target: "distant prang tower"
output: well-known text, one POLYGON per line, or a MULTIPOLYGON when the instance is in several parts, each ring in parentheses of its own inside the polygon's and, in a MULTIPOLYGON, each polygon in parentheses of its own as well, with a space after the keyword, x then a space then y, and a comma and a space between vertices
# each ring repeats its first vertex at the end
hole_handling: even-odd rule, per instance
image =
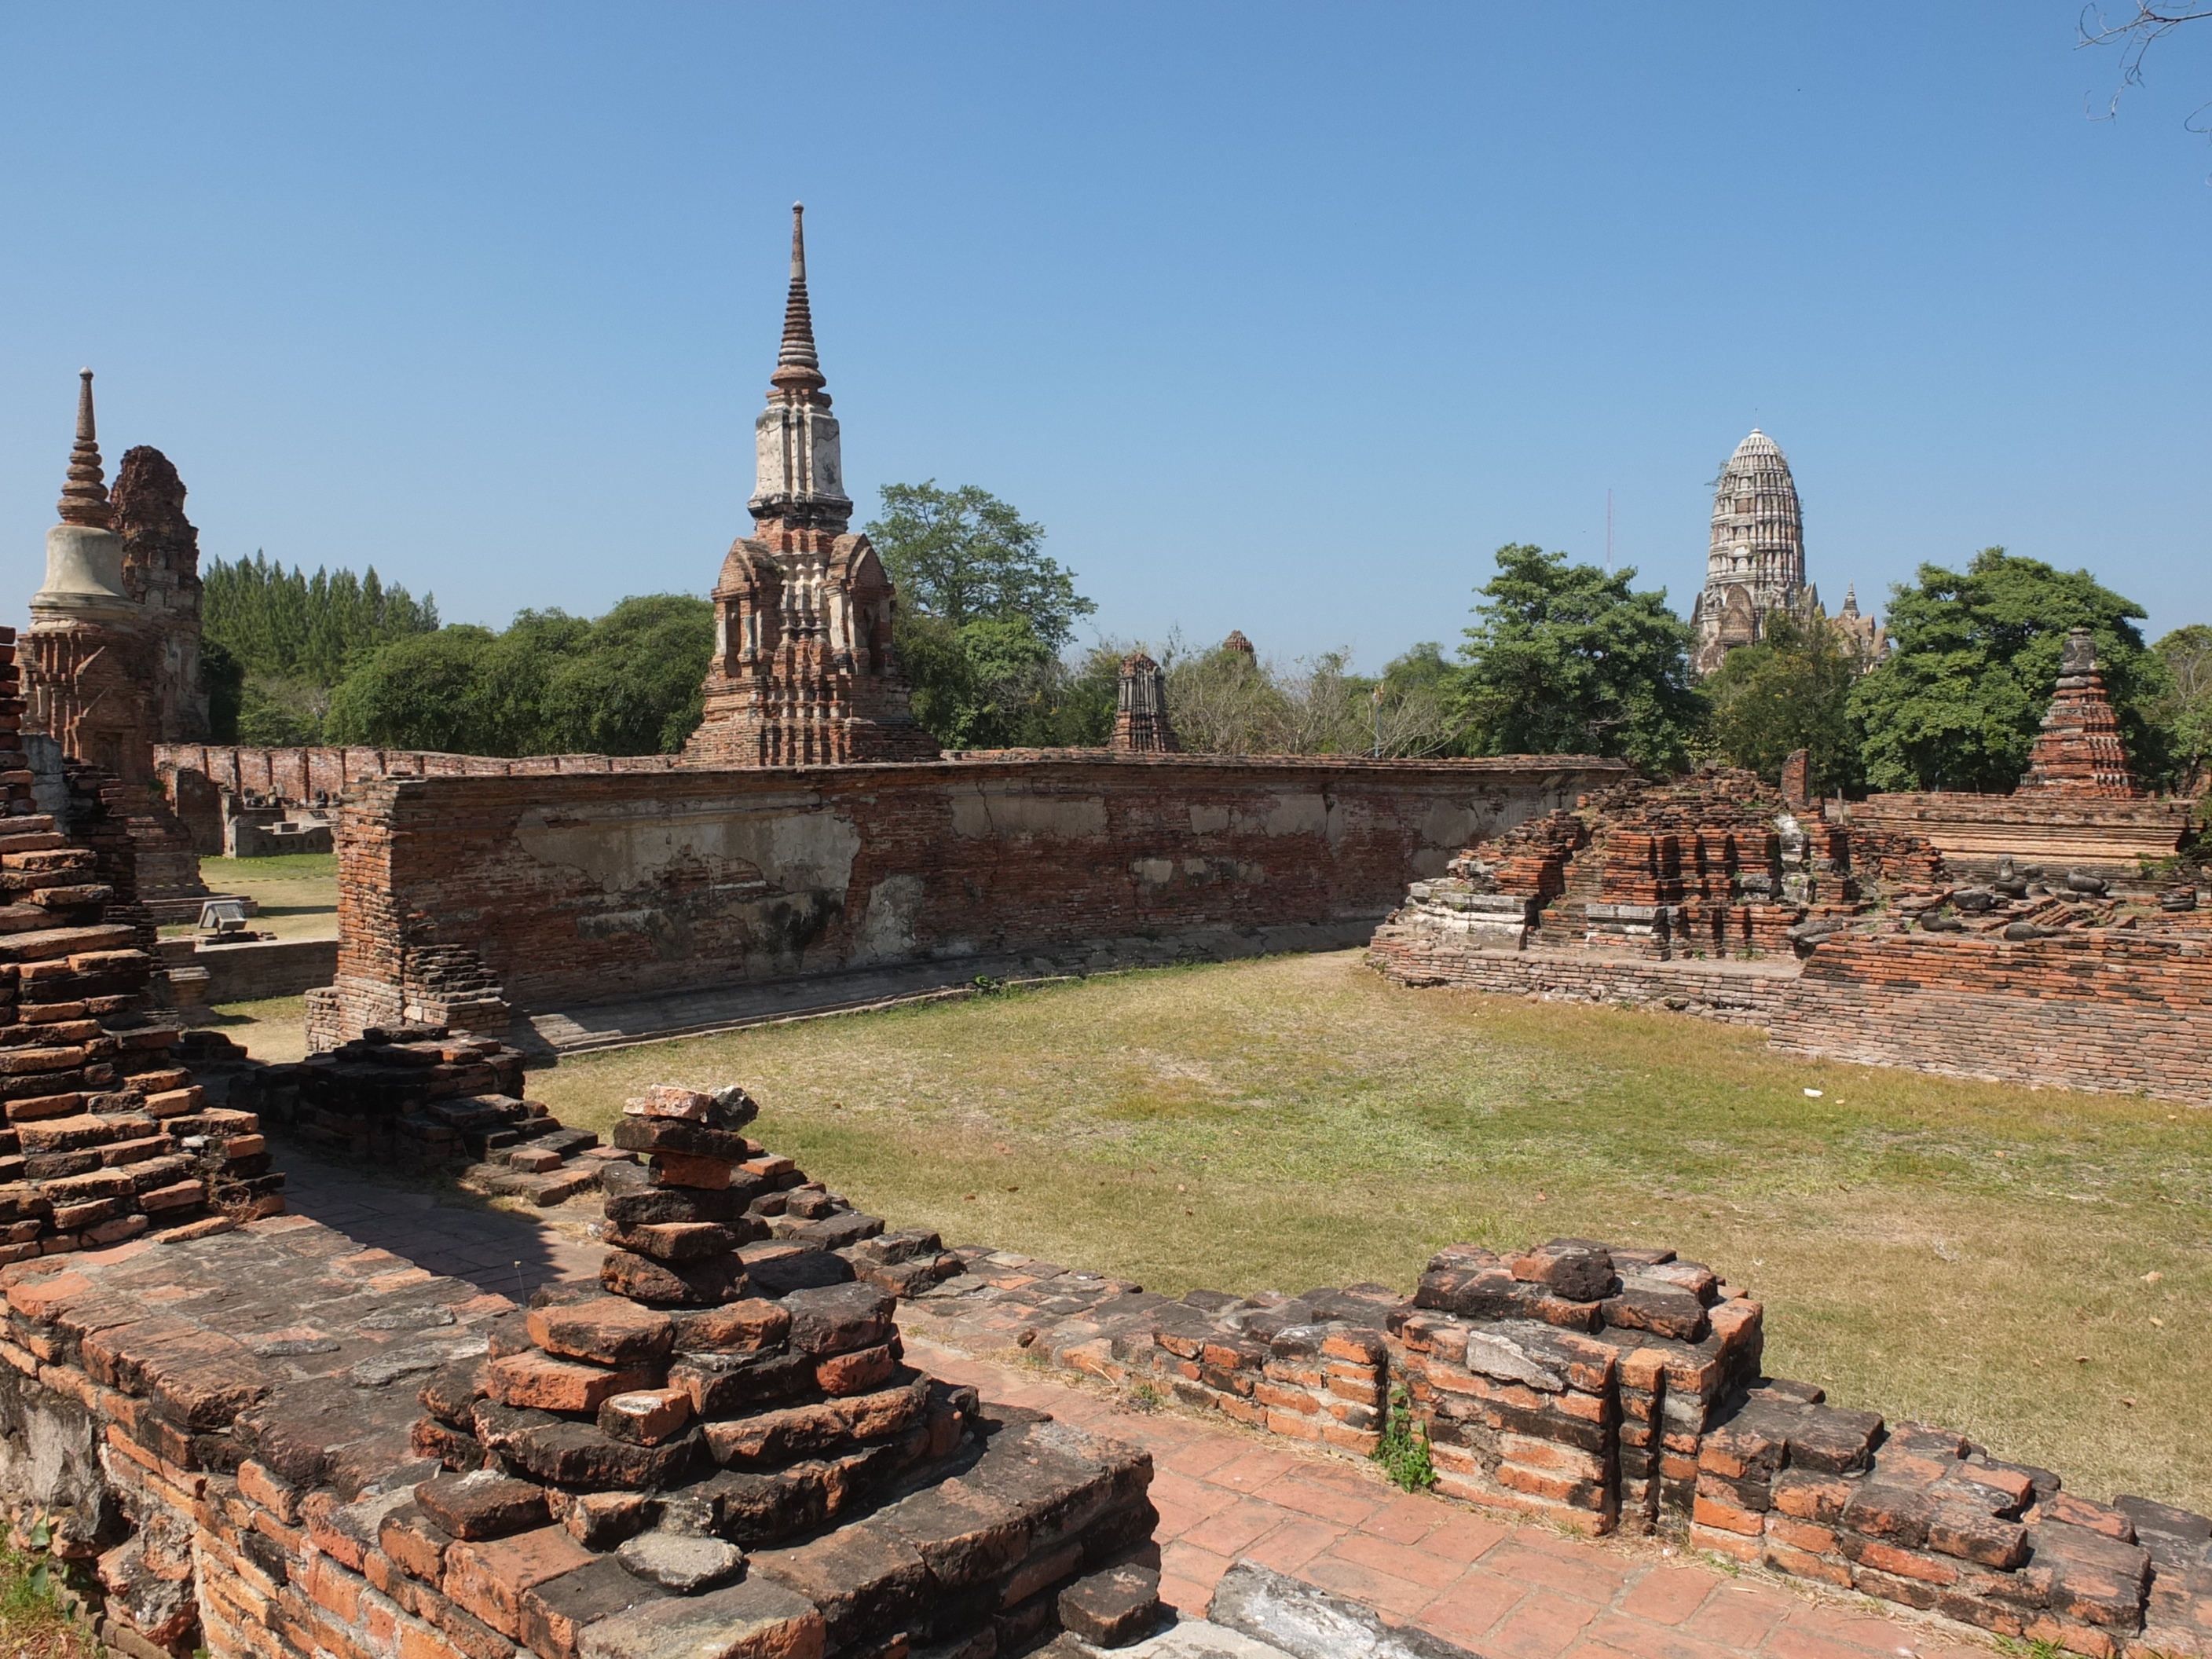
POLYGON ((1697 607, 1694 671, 1700 678, 1717 670, 1729 650, 1762 638, 1767 617, 1778 611, 1806 620, 1819 613, 1818 592, 1806 585, 1802 508, 1787 460, 1773 441, 1756 428, 1735 448, 1716 485, 1706 582, 1697 607))
POLYGON ((704 718, 683 751, 685 765, 744 767, 936 759, 938 745, 912 719, 909 689, 893 648, 894 591, 869 540, 848 530, 854 506, 842 487, 839 430, 817 355, 807 293, 801 207, 794 204, 790 283, 781 345, 765 410, 757 420, 757 488, 748 503, 756 532, 732 544, 713 595, 717 636, 703 688, 704 718))

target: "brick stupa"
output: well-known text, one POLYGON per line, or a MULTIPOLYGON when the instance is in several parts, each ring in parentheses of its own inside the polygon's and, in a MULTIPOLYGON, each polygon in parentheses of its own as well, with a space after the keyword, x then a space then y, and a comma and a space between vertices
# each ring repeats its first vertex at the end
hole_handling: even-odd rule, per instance
POLYGON ((2094 638, 2089 629, 2075 628, 2068 635, 2054 696, 2033 750, 2027 771, 2018 787, 2022 791, 2081 798, 2140 799, 2144 793, 2135 776, 2119 733, 2116 715, 2097 665, 2094 638))
POLYGON ((757 489, 748 503, 756 531, 732 544, 714 593, 717 638, 703 687, 704 718, 683 751, 686 763, 702 766, 774 766, 937 758, 937 744, 912 718, 909 690, 893 646, 894 589, 871 542, 848 527, 854 505, 842 489, 840 432, 816 349, 806 284, 802 210, 794 205, 790 283, 783 334, 766 409, 757 420, 757 489))

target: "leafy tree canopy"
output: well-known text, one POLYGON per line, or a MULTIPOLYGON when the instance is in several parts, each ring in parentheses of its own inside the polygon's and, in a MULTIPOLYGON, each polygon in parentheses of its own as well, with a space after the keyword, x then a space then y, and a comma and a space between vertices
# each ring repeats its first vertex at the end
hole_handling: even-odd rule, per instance
POLYGON ((2151 711, 2166 734, 2177 786, 2194 789, 2212 762, 2212 626, 2191 624, 2162 636, 2152 648, 2167 673, 2167 687, 2151 711))
POLYGON ((2169 684, 2166 665, 2145 647, 2135 622, 2147 614, 2139 605, 2102 586, 2085 570, 2069 572, 1990 546, 1977 553, 1964 573, 1923 565, 1915 585, 1893 588, 1886 617, 1892 653, 1853 689, 1849 708, 1860 730, 1866 780, 1875 790, 1958 790, 2002 793, 2017 786, 2054 689, 2067 634, 2076 626, 2092 629, 2102 674, 2118 714, 2123 739, 2140 774, 2156 780, 2166 770, 2165 738, 2149 715, 2169 684))
POLYGON ((596 622, 557 611, 523 611, 502 634, 465 624, 394 640, 362 657, 329 696, 322 740, 464 753, 509 756, 560 753, 643 754, 678 750, 701 717, 701 688, 713 643, 713 607, 704 599, 667 594, 627 598, 596 622))
POLYGON ((1050 654, 1056 655, 1072 641, 1075 619, 1092 613, 1097 606, 1075 591, 1073 574, 1042 552, 1043 526, 1023 520, 1016 508, 973 485, 946 491, 929 479, 920 484, 890 484, 881 489, 883 516, 864 526, 908 609, 927 614, 958 628, 985 619, 1025 623, 1050 654))
POLYGON ((1075 590, 1073 575, 1041 551, 1044 528, 975 485, 945 490, 932 481, 882 488, 882 516, 864 526, 899 592, 893 641, 914 692, 915 717, 941 745, 950 749, 1099 745, 1111 736, 1118 659, 1103 659, 1096 649, 1073 665, 1062 659, 1078 618, 1095 611, 1095 605, 1075 590))
POLYGON ((1859 781, 1858 744, 1849 717, 1850 696, 1858 678, 1856 662, 1832 628, 1818 625, 1802 629, 1784 613, 1768 617, 1761 641, 1734 649, 1700 687, 1711 704, 1710 737, 1721 755, 1734 765, 1752 769, 1771 781, 1778 781, 1783 763, 1798 748, 1807 749, 1810 786, 1818 793, 1856 786, 1859 781))
POLYGON ((1694 630, 1667 609, 1664 591, 1635 592, 1632 567, 1611 574, 1532 544, 1510 544, 1498 550, 1498 574, 1481 588, 1478 625, 1467 630, 1457 688, 1479 753, 1595 753, 1629 759, 1649 772, 1679 770, 1700 723, 1703 703, 1688 681, 1687 653, 1694 630))

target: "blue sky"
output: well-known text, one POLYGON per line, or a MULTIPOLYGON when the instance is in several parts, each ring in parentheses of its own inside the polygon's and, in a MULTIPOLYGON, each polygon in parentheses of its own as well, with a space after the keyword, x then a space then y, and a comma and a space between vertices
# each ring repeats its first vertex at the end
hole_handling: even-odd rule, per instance
POLYGON ((447 618, 501 624, 523 605, 596 612, 627 592, 708 589, 750 488, 750 434, 778 334, 789 202, 807 201, 814 313, 856 498, 893 479, 981 483, 1042 521, 1113 636, 1215 640, 1233 626, 1283 657, 1346 646, 1372 666, 1419 638, 1455 641, 1497 544, 1524 539, 1601 559, 1610 488, 1618 556, 1686 610, 1702 577, 1711 477, 1754 420, 1784 445, 1805 497, 1809 570, 1832 606, 1991 542, 2098 574, 2148 606, 2154 631, 2212 617, 2212 148, 2182 124, 2212 93, 2212 23, 2165 42, 2115 121, 2095 121, 2120 73, 2112 52, 2078 51, 2073 0, 1911 6, 681 5, 5 7, 0 20, 0 568, 20 617, 62 477, 78 366, 98 368, 105 452, 151 441, 180 466, 206 555, 362 566, 437 594, 447 618))

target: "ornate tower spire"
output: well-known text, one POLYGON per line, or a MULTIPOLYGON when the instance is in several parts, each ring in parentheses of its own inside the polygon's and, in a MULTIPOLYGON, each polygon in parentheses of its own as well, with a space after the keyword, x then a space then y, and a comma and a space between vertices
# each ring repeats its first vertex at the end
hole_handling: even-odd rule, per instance
POLYGON ((757 420, 757 488, 748 507, 764 533, 773 529, 846 531, 854 506, 842 489, 840 430, 825 392, 814 339, 807 289, 803 234, 803 204, 794 204, 791 272, 783 332, 766 408, 757 420))
POLYGON ((1715 672, 1729 650, 1762 637, 1765 617, 1778 611, 1796 615, 1808 608, 1804 586, 1804 559, 1800 501, 1786 458, 1770 437, 1756 428, 1736 447, 1716 481, 1706 582, 1694 617, 1699 636, 1692 663, 1700 676, 1715 672))
POLYGON ((776 372, 770 378, 779 388, 818 391, 826 382, 821 373, 812 329, 806 283, 802 203, 794 203, 793 210, 793 237, 790 277, 784 326, 776 372))
POLYGON ((58 512, 62 523, 104 530, 112 526, 112 508, 104 480, 102 460, 97 445, 93 388, 94 371, 82 369, 76 437, 58 512))

